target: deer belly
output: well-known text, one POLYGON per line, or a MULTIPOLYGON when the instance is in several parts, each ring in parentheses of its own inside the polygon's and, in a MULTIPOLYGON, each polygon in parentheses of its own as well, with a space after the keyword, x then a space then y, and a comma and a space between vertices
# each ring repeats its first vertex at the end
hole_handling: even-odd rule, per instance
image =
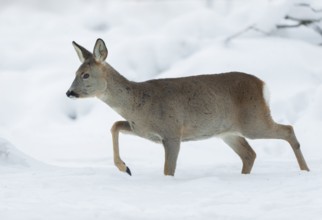
POLYGON ((210 129, 201 128, 196 126, 194 127, 184 127, 182 128, 181 137, 182 141, 199 140, 210 138, 217 135, 221 133, 220 131, 216 131, 216 129, 214 129, 208 128, 210 129))
POLYGON ((224 120, 209 120, 205 121, 202 121, 202 123, 190 123, 183 126, 181 130, 181 137, 182 141, 196 140, 200 140, 210 138, 216 136, 220 136, 226 133, 231 131, 233 126, 231 124, 224 120))

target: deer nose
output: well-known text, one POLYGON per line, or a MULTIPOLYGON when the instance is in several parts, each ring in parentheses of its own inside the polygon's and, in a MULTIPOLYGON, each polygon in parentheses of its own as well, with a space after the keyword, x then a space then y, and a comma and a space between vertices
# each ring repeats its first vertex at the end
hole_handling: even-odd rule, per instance
POLYGON ((80 96, 78 94, 73 91, 68 90, 66 93, 67 96, 71 98, 77 98, 80 96))

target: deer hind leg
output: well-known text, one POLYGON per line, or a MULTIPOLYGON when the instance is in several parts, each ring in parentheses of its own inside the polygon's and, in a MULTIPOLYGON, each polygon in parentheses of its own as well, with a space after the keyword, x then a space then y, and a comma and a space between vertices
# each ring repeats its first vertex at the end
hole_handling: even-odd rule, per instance
POLYGON ((302 153, 300 148, 300 144, 297 139, 295 135, 294 130, 292 126, 282 125, 277 125, 278 129, 277 127, 278 132, 283 134, 283 138, 282 139, 286 140, 291 146, 296 157, 298 163, 301 170, 304 170, 309 171, 309 169, 302 153))
MULTIPOLYGON (((309 171, 309 169, 304 158, 300 148, 300 144, 297 139, 295 135, 293 127, 289 125, 284 125, 273 122, 268 126, 267 126, 263 129, 258 129, 257 131, 250 135, 249 138, 262 139, 267 139, 265 138, 274 139, 281 139, 287 141, 291 146, 296 157, 298 163, 301 170, 304 170, 309 171)), ((246 138, 248 135, 245 134, 246 138)))
POLYGON ((241 173, 244 174, 249 174, 251 171, 256 157, 256 153, 255 152, 248 143, 245 138, 239 136, 231 135, 230 135, 223 138, 224 142, 230 146, 238 155, 241 159, 243 164, 241 173))
POLYGON ((164 176, 165 175, 174 176, 176 167, 177 160, 180 148, 180 139, 165 139, 161 141, 164 147, 165 153, 164 176))
POLYGON ((114 159, 114 163, 116 166, 120 171, 128 173, 130 175, 131 175, 131 171, 121 159, 119 153, 119 133, 120 131, 124 131, 131 132, 132 130, 130 126, 129 122, 125 121, 118 121, 114 123, 111 129, 112 136, 113 142, 113 149, 114 159))

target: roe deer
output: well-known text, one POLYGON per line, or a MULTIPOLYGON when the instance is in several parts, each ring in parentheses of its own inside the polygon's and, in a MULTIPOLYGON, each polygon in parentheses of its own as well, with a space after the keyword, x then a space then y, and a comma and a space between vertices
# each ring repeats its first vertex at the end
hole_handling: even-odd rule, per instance
POLYGON ((292 126, 275 123, 271 117, 269 108, 265 98, 265 85, 263 81, 253 75, 237 72, 176 78, 160 79, 141 82, 133 82, 126 79, 105 61, 108 52, 103 40, 97 39, 94 49, 93 54, 73 41, 74 47, 82 64, 76 72, 76 77, 67 93, 67 97, 74 98, 97 97, 119 113, 126 121, 116 121, 111 129, 113 141, 114 162, 118 169, 131 175, 130 170, 120 158, 118 137, 120 131, 129 132, 150 140, 163 144, 165 152, 164 174, 174 176, 181 141, 185 141, 203 139, 218 136, 238 154, 242 161, 242 174, 250 174, 256 154, 245 138, 256 139, 281 139, 287 141, 291 146, 294 152, 301 170, 309 170, 301 151, 299 143, 294 133, 292 126))

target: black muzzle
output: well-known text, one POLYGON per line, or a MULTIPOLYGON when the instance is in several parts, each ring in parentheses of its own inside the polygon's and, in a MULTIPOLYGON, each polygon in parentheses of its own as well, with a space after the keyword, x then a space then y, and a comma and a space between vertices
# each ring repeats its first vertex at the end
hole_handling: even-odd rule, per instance
POLYGON ((69 98, 77 98, 80 96, 78 94, 73 91, 67 91, 66 94, 69 98))

